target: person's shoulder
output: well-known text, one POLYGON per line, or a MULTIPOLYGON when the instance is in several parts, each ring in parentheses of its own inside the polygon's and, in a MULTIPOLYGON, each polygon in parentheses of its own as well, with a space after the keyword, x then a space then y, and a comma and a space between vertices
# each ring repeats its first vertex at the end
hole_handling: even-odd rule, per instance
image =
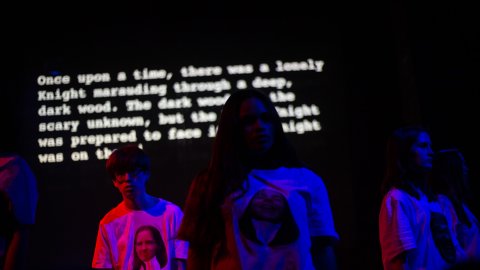
POLYGON ((176 212, 182 212, 182 210, 180 206, 172 202, 168 201, 166 201, 167 205, 167 207, 175 211, 176 212))
POLYGON ((14 182, 17 183, 21 183, 21 185, 26 185, 34 187, 36 190, 35 176, 24 158, 17 154, 9 154, 3 153, 0 157, 0 167, 1 179, 3 183, 7 183, 9 185, 14 182))
POLYGON ((398 188, 394 187, 392 187, 386 194, 385 196, 388 197, 400 198, 404 198, 404 197, 408 196, 408 193, 398 188))
POLYGON ((321 182, 323 181, 320 175, 317 173, 312 169, 306 166, 301 166, 303 167, 294 167, 288 168, 291 174, 293 174, 297 175, 303 179, 304 180, 316 182, 321 182))
POLYGON ((294 180, 300 185, 304 185, 309 187, 315 190, 320 189, 326 189, 324 181, 320 175, 310 168, 306 166, 302 166, 304 167, 291 167, 285 168, 285 176, 287 176, 292 179, 296 179, 294 180))
POLYGON ((396 202, 405 202, 410 201, 415 198, 410 195, 405 191, 401 189, 393 187, 385 194, 384 199, 385 201, 396 202))
POLYGON ((156 209, 160 212, 159 216, 163 216, 168 222, 173 224, 176 221, 183 218, 183 211, 180 206, 170 201, 166 200, 162 198, 158 198, 159 200, 158 205, 157 203, 156 209))
POLYGON ((0 156, 0 167, 16 165, 20 165, 24 163, 25 163, 25 161, 20 155, 13 153, 1 153, 0 156))
POLYGON ((103 217, 100 221, 100 224, 103 225, 108 224, 132 211, 130 210, 123 205, 123 203, 120 203, 108 211, 103 217))
POLYGON ((168 200, 161 198, 157 197, 158 201, 157 206, 158 207, 164 208, 168 210, 168 212, 182 212, 182 210, 180 206, 168 200))
POLYGON ((445 204, 449 204, 450 205, 452 204, 449 198, 447 198, 449 197, 443 194, 438 194, 437 197, 438 202, 445 204))

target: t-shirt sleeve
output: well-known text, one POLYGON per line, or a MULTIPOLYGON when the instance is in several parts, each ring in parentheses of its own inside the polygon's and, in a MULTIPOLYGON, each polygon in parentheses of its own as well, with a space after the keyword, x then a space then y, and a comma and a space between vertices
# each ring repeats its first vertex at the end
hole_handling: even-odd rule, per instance
POLYGON ((177 234, 181 224, 183 216, 183 212, 182 211, 179 207, 175 207, 175 209, 173 223, 175 234, 174 244, 175 248, 175 253, 173 257, 179 259, 187 259, 188 251, 188 242, 183 240, 178 239, 177 234))
POLYGON ((382 259, 384 264, 390 261, 403 252, 407 250, 416 248, 416 243, 413 231, 410 222, 410 217, 414 214, 409 210, 408 203, 405 197, 398 193, 393 193, 391 192, 387 194, 382 203, 379 218, 379 236, 382 253, 382 259))
POLYGON ((112 268, 112 265, 109 248, 105 230, 100 224, 97 236, 96 242, 93 259, 92 262, 92 268, 112 268))
POLYGON ((8 200, 11 201, 13 213, 18 223, 26 225, 35 223, 36 210, 38 199, 38 193, 36 179, 32 171, 24 159, 16 155, 5 159, 9 159, 7 163, 0 172, 0 190, 6 193, 8 200))
POLYGON ((312 172, 308 171, 306 177, 310 179, 310 198, 311 204, 308 208, 309 223, 309 227, 311 236, 322 236, 333 237, 337 240, 339 237, 334 226, 334 222, 327 191, 322 179, 317 175, 312 172))

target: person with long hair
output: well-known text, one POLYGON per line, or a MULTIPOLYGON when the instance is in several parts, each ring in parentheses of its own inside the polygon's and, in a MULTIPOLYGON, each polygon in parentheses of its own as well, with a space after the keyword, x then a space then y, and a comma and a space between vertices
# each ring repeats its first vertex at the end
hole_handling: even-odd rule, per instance
POLYGON ((449 227, 449 217, 443 214, 442 209, 432 191, 429 179, 431 173, 434 153, 431 146, 431 140, 429 132, 425 128, 418 126, 409 126, 396 129, 387 141, 387 150, 385 176, 383 186, 383 196, 379 217, 379 237, 381 248, 383 265, 385 270, 396 269, 434 269, 438 270, 447 269, 456 263, 458 258, 458 245, 453 236, 453 232, 449 227))
POLYGON ((189 241, 189 252, 186 269, 336 269, 334 244, 338 237, 335 229, 326 188, 321 178, 300 161, 283 131, 280 119, 273 104, 267 96, 256 90, 238 90, 231 95, 223 106, 208 168, 200 171, 191 184, 184 208, 184 216, 179 233, 179 238, 189 241), (289 230, 281 228, 294 228, 289 230))
POLYGON ((436 152, 433 164, 432 178, 431 182, 434 191, 438 196, 439 201, 445 210, 444 212, 452 217, 452 228, 459 243, 466 255, 466 260, 480 262, 480 226, 478 220, 471 210, 472 200, 473 199, 470 190, 468 167, 463 155, 457 148, 445 149, 436 152))

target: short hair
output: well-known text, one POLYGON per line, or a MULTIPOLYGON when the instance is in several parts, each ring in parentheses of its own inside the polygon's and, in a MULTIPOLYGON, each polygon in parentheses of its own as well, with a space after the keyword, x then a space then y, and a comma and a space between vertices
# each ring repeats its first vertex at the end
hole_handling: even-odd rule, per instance
POLYGON ((115 175, 118 174, 134 171, 135 169, 139 169, 145 172, 150 172, 150 159, 146 153, 140 148, 136 145, 129 145, 123 146, 114 150, 111 154, 107 160, 106 165, 106 169, 112 179, 115 179, 115 175))

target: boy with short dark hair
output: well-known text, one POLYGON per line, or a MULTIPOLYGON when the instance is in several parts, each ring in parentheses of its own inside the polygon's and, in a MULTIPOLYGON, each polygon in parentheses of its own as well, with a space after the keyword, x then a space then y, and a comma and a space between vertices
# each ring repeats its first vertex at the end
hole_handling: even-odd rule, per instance
POLYGON ((113 151, 106 163, 106 168, 112 179, 114 185, 122 195, 123 201, 107 213, 100 222, 92 265, 95 269, 132 269, 136 270, 159 269, 185 269, 185 262, 187 257, 188 247, 187 242, 177 239, 176 235, 183 216, 182 210, 176 205, 163 199, 149 195, 146 191, 146 183, 150 176, 150 159, 144 151, 135 145, 127 145, 113 151), (152 226, 160 232, 161 241, 148 239, 135 244, 134 237, 138 229, 146 226, 152 226), (147 261, 134 260, 135 257, 152 258, 147 261), (152 256, 143 256, 134 252, 153 253, 152 256), (166 253, 166 257, 162 256, 153 255, 166 253))

